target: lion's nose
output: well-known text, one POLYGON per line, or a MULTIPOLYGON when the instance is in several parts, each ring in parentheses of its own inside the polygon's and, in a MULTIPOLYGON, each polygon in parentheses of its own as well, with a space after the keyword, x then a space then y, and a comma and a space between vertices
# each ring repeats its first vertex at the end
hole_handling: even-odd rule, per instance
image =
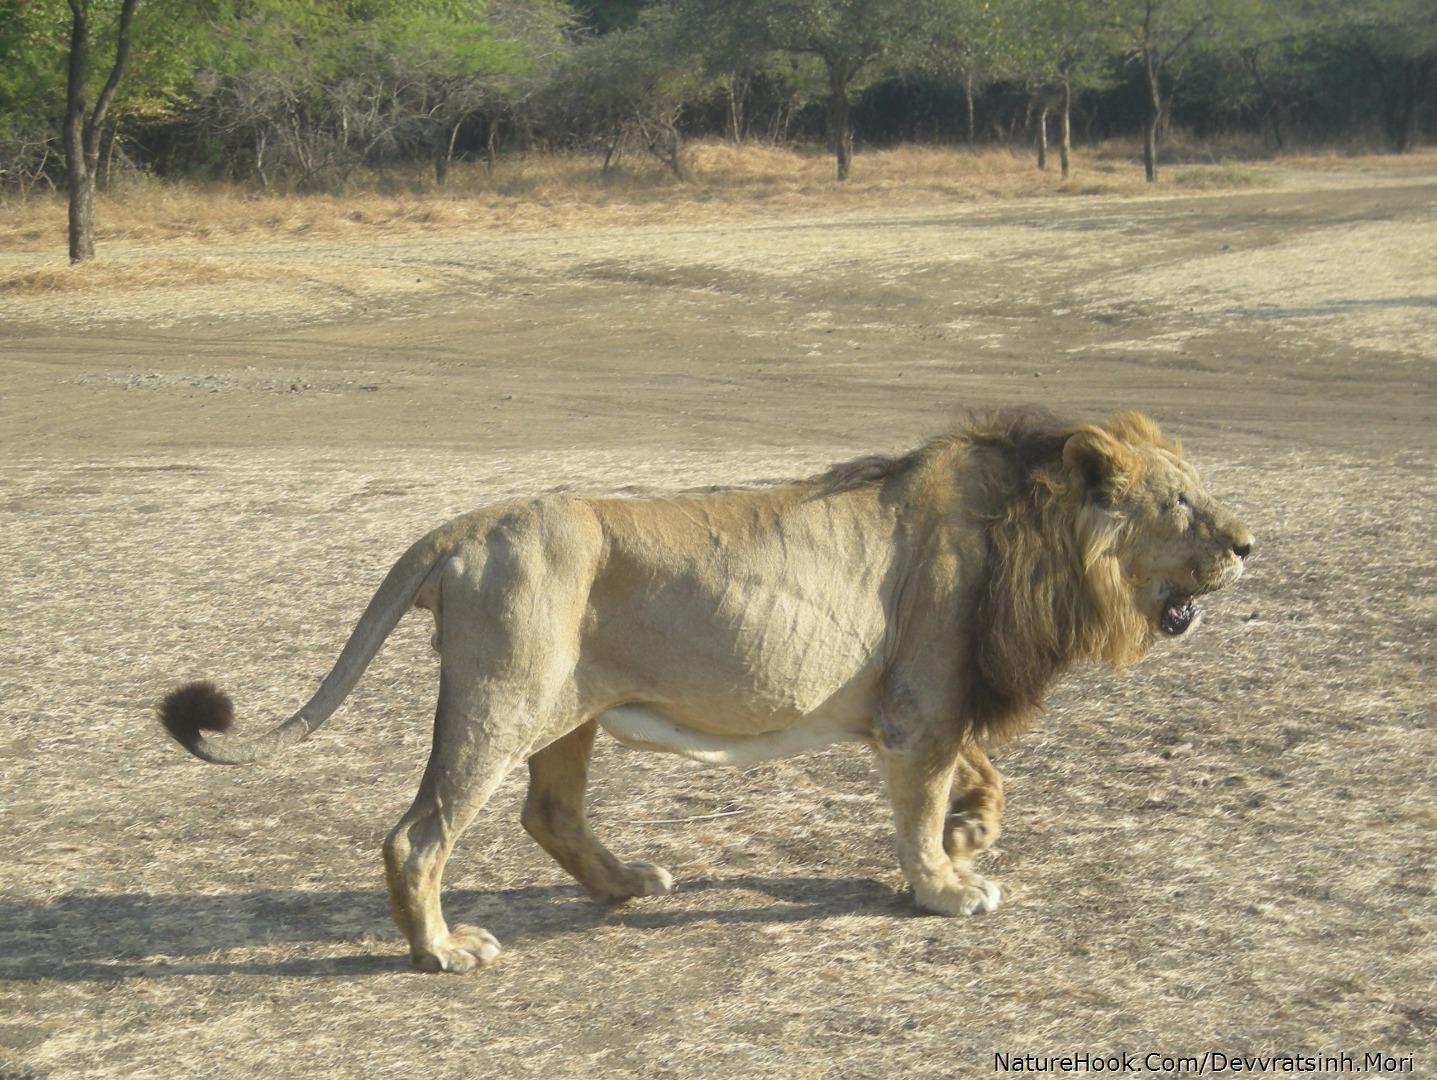
POLYGON ((1232 545, 1232 552, 1240 559, 1246 559, 1251 553, 1253 546, 1253 539, 1249 533, 1235 539, 1232 545))

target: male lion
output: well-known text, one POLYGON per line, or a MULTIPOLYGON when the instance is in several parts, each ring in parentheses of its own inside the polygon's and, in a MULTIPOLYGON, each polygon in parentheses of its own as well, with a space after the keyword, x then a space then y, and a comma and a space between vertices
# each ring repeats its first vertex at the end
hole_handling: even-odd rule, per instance
POLYGON ((521 821, 529 834, 598 899, 609 902, 672 891, 672 876, 658 865, 619 861, 590 831, 583 804, 591 746, 600 727, 625 744, 718 764, 742 765, 847 740, 871 747, 886 778, 896 825, 898 858, 920 908, 949 916, 994 910, 1001 892, 971 869, 972 857, 995 839, 1003 806, 1001 779, 980 747, 1026 722, 1057 675, 1076 660, 1121 666, 1141 658, 1158 635, 1182 635, 1196 619, 1196 598, 1238 580, 1254 541, 1246 527, 1204 492, 1197 473, 1148 418, 1125 412, 1101 425, 1064 423, 1044 412, 1022 410, 978 418, 902 457, 859 459, 815 477, 771 487, 641 499, 551 496, 478 510, 445 524, 413 545, 387 575, 320 689, 295 716, 248 742, 221 735, 232 723, 232 702, 209 682, 175 689, 159 706, 159 719, 180 743, 207 762, 251 763, 306 738, 336 710, 406 610, 414 604, 434 613, 441 674, 433 749, 417 798, 383 846, 392 910, 419 969, 463 972, 493 961, 500 948, 488 931, 446 924, 439 902, 441 873, 455 841, 512 766, 527 759, 531 782, 521 821))

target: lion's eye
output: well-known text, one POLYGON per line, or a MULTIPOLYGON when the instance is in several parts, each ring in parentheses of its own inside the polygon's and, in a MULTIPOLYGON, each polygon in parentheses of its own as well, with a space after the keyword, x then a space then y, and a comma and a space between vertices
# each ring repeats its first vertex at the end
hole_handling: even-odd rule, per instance
POLYGON ((1175 504, 1179 507, 1188 507, 1190 504, 1188 498, 1185 494, 1180 493, 1176 497, 1175 504))

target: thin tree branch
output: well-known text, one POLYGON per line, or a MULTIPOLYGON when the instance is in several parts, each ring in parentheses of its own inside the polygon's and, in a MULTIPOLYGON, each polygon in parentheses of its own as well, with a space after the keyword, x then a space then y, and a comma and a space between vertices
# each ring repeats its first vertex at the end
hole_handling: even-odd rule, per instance
POLYGON ((98 152, 97 136, 124 72, 130 51, 132 22, 138 0, 123 0, 119 22, 115 61, 86 124, 85 137, 85 153, 88 159, 94 157, 98 152))

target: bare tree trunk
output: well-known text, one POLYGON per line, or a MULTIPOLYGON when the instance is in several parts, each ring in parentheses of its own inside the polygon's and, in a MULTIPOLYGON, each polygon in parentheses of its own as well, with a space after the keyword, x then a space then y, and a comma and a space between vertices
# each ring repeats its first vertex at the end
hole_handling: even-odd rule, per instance
POLYGON ((464 122, 462 118, 446 131, 441 128, 436 130, 434 155, 435 181, 437 187, 442 188, 446 186, 449 168, 452 160, 458 134, 464 122))
POLYGON ((97 170, 97 185, 99 190, 110 191, 113 183, 113 161, 115 146, 119 140, 118 133, 113 125, 107 125, 100 140, 100 156, 103 157, 104 165, 102 171, 97 170))
POLYGON ((255 138, 255 151, 256 155, 255 170, 261 182, 263 191, 268 195, 271 191, 271 182, 265 167, 265 157, 268 141, 268 131, 263 127, 256 129, 255 138))
POLYGON ((1147 84, 1149 113, 1144 126, 1144 159, 1145 177, 1148 183, 1155 182, 1157 178, 1157 140, 1163 112, 1160 88, 1160 77, 1155 56, 1150 49, 1144 51, 1145 71, 1147 84))
POLYGON ((497 160, 497 137, 499 124, 497 119, 492 119, 488 125, 486 144, 486 167, 491 173, 497 160))
POLYGON ((731 141, 737 146, 743 142, 744 118, 744 99, 748 81, 735 73, 730 76, 728 84, 728 124, 731 141))
POLYGON ((452 162, 457 141, 458 136, 464 123, 463 117, 452 126, 450 130, 446 148, 446 155, 448 160, 452 162))
POLYGON ((851 166, 852 140, 849 124, 849 103, 847 89, 848 80, 837 65, 829 64, 830 97, 829 102, 829 118, 830 136, 836 160, 836 180, 843 181, 848 178, 851 166))
POLYGON ((1045 171, 1047 167, 1048 145, 1048 117, 1050 109, 1049 105, 1044 102, 1039 111, 1037 134, 1037 166, 1039 170, 1045 171))
POLYGON ((55 185, 46 168, 51 151, 47 146, 43 151, 41 161, 32 173, 31 189, 41 178, 45 181, 52 194, 55 192, 55 185))
POLYGON ((601 170, 601 175, 607 177, 612 169, 617 163, 621 155, 625 132, 622 124, 617 124, 613 133, 605 154, 601 170))
POLYGON ((1286 147, 1281 123, 1281 111, 1278 106, 1274 106, 1269 110, 1268 117, 1269 126, 1275 145, 1275 149, 1280 151, 1286 147))
POLYGON ((975 76, 970 72, 966 72, 962 81, 965 104, 966 118, 966 142, 970 152, 975 149, 976 135, 974 94, 975 96, 975 76))
POLYGON ((1263 118, 1266 122, 1274 140, 1275 148, 1280 151, 1285 147, 1281 123, 1282 102, 1273 91, 1264 73, 1259 55, 1256 50, 1250 50, 1244 54, 1244 62, 1266 104, 1266 110, 1263 118))
POLYGON ((640 116, 635 122, 646 149, 666 165, 678 181, 686 180, 683 168, 682 153, 682 137, 678 129, 678 118, 676 109, 674 114, 660 117, 650 121, 640 116))
POLYGON ((72 264, 94 258, 94 203, 96 175, 99 164, 99 144, 105 118, 128 60, 131 28, 137 0, 122 0, 118 28, 114 63, 90 113, 86 115, 85 88, 90 46, 90 0, 69 0, 72 20, 64 135, 69 196, 69 256, 72 264))
POLYGON ((1143 155, 1146 182, 1156 182, 1157 176, 1157 167, 1156 152, 1158 119, 1155 115, 1145 121, 1143 155))
POLYGON ((67 168, 69 257, 72 264, 94 258, 94 177, 86 172, 83 142, 85 115, 84 86, 87 72, 89 45, 89 9, 86 0, 71 0, 72 21, 67 90, 67 98, 63 137, 67 168))
POLYGON ((313 173, 306 135, 297 109, 292 103, 289 108, 290 128, 295 159, 302 171, 299 182, 301 190, 308 190, 313 173))
POLYGON ((1061 130, 1059 147, 1061 176, 1062 180, 1066 181, 1070 175, 1071 129, 1071 82, 1065 78, 1063 85, 1063 96, 1061 110, 1061 130))
POLYGON ((72 176, 69 185, 68 221, 69 225, 69 261, 74 264, 93 259, 95 254, 94 231, 94 202, 95 192, 93 177, 85 176, 77 178, 72 176))
POLYGON ((775 144, 782 143, 786 144, 789 140, 793 118, 796 106, 793 100, 789 100, 779 107, 775 117, 775 134, 772 140, 775 144))

